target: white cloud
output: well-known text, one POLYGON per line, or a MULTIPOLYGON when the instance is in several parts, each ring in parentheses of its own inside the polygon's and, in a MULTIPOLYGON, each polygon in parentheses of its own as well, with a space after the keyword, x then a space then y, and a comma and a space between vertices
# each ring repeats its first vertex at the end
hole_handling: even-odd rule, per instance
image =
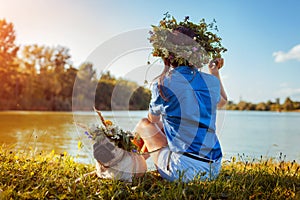
POLYGON ((294 88, 284 87, 286 88, 282 88, 275 93, 278 95, 284 97, 299 96, 300 94, 300 88, 294 88))
POLYGON ((274 52, 273 55, 275 58, 275 62, 284 62, 288 60, 292 60, 294 59, 300 61, 300 44, 299 44, 295 46, 292 49, 286 53, 282 51, 274 52))
POLYGON ((285 82, 283 82, 279 84, 280 88, 287 88, 289 85, 289 83, 285 82))

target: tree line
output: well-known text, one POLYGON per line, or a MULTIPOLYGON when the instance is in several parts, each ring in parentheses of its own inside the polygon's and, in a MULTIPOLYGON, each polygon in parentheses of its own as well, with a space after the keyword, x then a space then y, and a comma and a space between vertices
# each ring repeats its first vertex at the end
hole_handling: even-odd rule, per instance
POLYGON ((95 69, 92 63, 86 62, 77 67, 73 66, 69 49, 60 45, 56 46, 36 45, 38 44, 28 45, 15 45, 16 36, 13 24, 4 19, 0 21, 0 83, 1 87, 0 94, 0 110, 36 110, 59 111, 68 111, 72 110, 72 102, 75 101, 79 106, 76 107, 77 110, 90 110, 92 106, 90 101, 86 101, 92 99, 92 103, 98 109, 104 110, 117 109, 127 109, 136 110, 147 109, 151 96, 150 91, 137 85, 137 83, 113 77, 109 72, 101 72, 100 77, 102 78, 97 78, 95 69), (118 87, 123 97, 110 98, 118 87), (73 92, 75 83, 77 92, 73 92))
POLYGON ((291 111, 300 110, 300 102, 294 101, 292 101, 290 97, 287 97, 282 105, 281 103, 280 105, 280 100, 278 97, 275 102, 270 101, 270 100, 266 102, 263 102, 256 104, 244 101, 240 101, 239 103, 235 104, 234 102, 230 101, 227 103, 226 108, 228 110, 247 110, 266 111, 291 111))
MULTIPOLYGON (((137 83, 113 77, 109 72, 100 72, 100 78, 97 78, 93 63, 86 62, 77 67, 73 66, 69 49, 60 45, 51 47, 43 45, 15 45, 16 36, 13 24, 4 19, 0 21, 0 110, 28 110, 69 111, 73 108, 77 110, 91 110, 93 105, 100 110, 147 110, 151 95, 150 91, 137 85, 137 83)), ((282 105, 277 98, 276 102, 269 101, 256 104, 244 101, 241 101, 236 104, 230 100, 226 106, 226 110, 248 110, 271 111, 291 111, 300 109, 300 102, 294 102, 288 96, 282 105)))

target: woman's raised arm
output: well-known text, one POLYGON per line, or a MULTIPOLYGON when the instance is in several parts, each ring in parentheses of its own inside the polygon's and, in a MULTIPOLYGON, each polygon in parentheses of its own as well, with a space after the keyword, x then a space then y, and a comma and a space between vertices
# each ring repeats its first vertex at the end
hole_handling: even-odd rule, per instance
POLYGON ((220 108, 227 104, 227 95, 223 86, 219 71, 219 70, 224 64, 224 59, 222 58, 217 58, 209 63, 209 71, 210 73, 218 78, 220 82, 220 89, 221 87, 220 94, 221 98, 218 104, 218 108, 220 108))

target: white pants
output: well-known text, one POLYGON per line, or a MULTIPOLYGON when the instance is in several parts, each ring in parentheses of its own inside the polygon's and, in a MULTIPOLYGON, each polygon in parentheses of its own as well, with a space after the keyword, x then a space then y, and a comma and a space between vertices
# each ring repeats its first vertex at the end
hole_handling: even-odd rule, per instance
POLYGON ((163 178, 169 180, 169 181, 180 180, 184 182, 188 182, 198 178, 201 180, 211 180, 217 177, 220 171, 221 167, 221 158, 213 163, 209 163, 200 161, 183 155, 182 154, 173 152, 170 155, 170 151, 168 147, 165 147, 159 152, 157 166, 158 171, 163 178))

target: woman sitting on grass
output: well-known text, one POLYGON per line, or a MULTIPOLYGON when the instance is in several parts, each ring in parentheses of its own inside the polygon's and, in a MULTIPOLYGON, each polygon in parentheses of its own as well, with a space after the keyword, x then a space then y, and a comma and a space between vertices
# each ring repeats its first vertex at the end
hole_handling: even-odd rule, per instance
POLYGON ((220 45, 220 39, 210 32, 201 31, 205 23, 203 20, 201 25, 196 25, 188 21, 188 18, 178 24, 174 18, 170 19, 166 16, 160 23, 158 27, 153 27, 151 34, 150 41, 154 47, 153 54, 162 58, 165 66, 162 74, 158 77, 158 81, 152 84, 152 98, 149 107, 148 117, 141 120, 136 127, 135 131, 143 139, 148 151, 151 152, 151 156, 161 176, 169 181, 180 180, 187 182, 196 178, 207 179, 215 178, 220 173, 222 154, 221 147, 216 132, 216 112, 217 108, 226 105, 227 97, 222 84, 219 70, 223 65, 223 61, 219 53, 227 50, 220 45), (215 36, 216 41, 219 46, 214 46, 202 35, 211 34, 215 36), (204 64, 208 64, 209 74, 199 71, 204 64), (211 44, 210 48, 205 44, 211 44))

